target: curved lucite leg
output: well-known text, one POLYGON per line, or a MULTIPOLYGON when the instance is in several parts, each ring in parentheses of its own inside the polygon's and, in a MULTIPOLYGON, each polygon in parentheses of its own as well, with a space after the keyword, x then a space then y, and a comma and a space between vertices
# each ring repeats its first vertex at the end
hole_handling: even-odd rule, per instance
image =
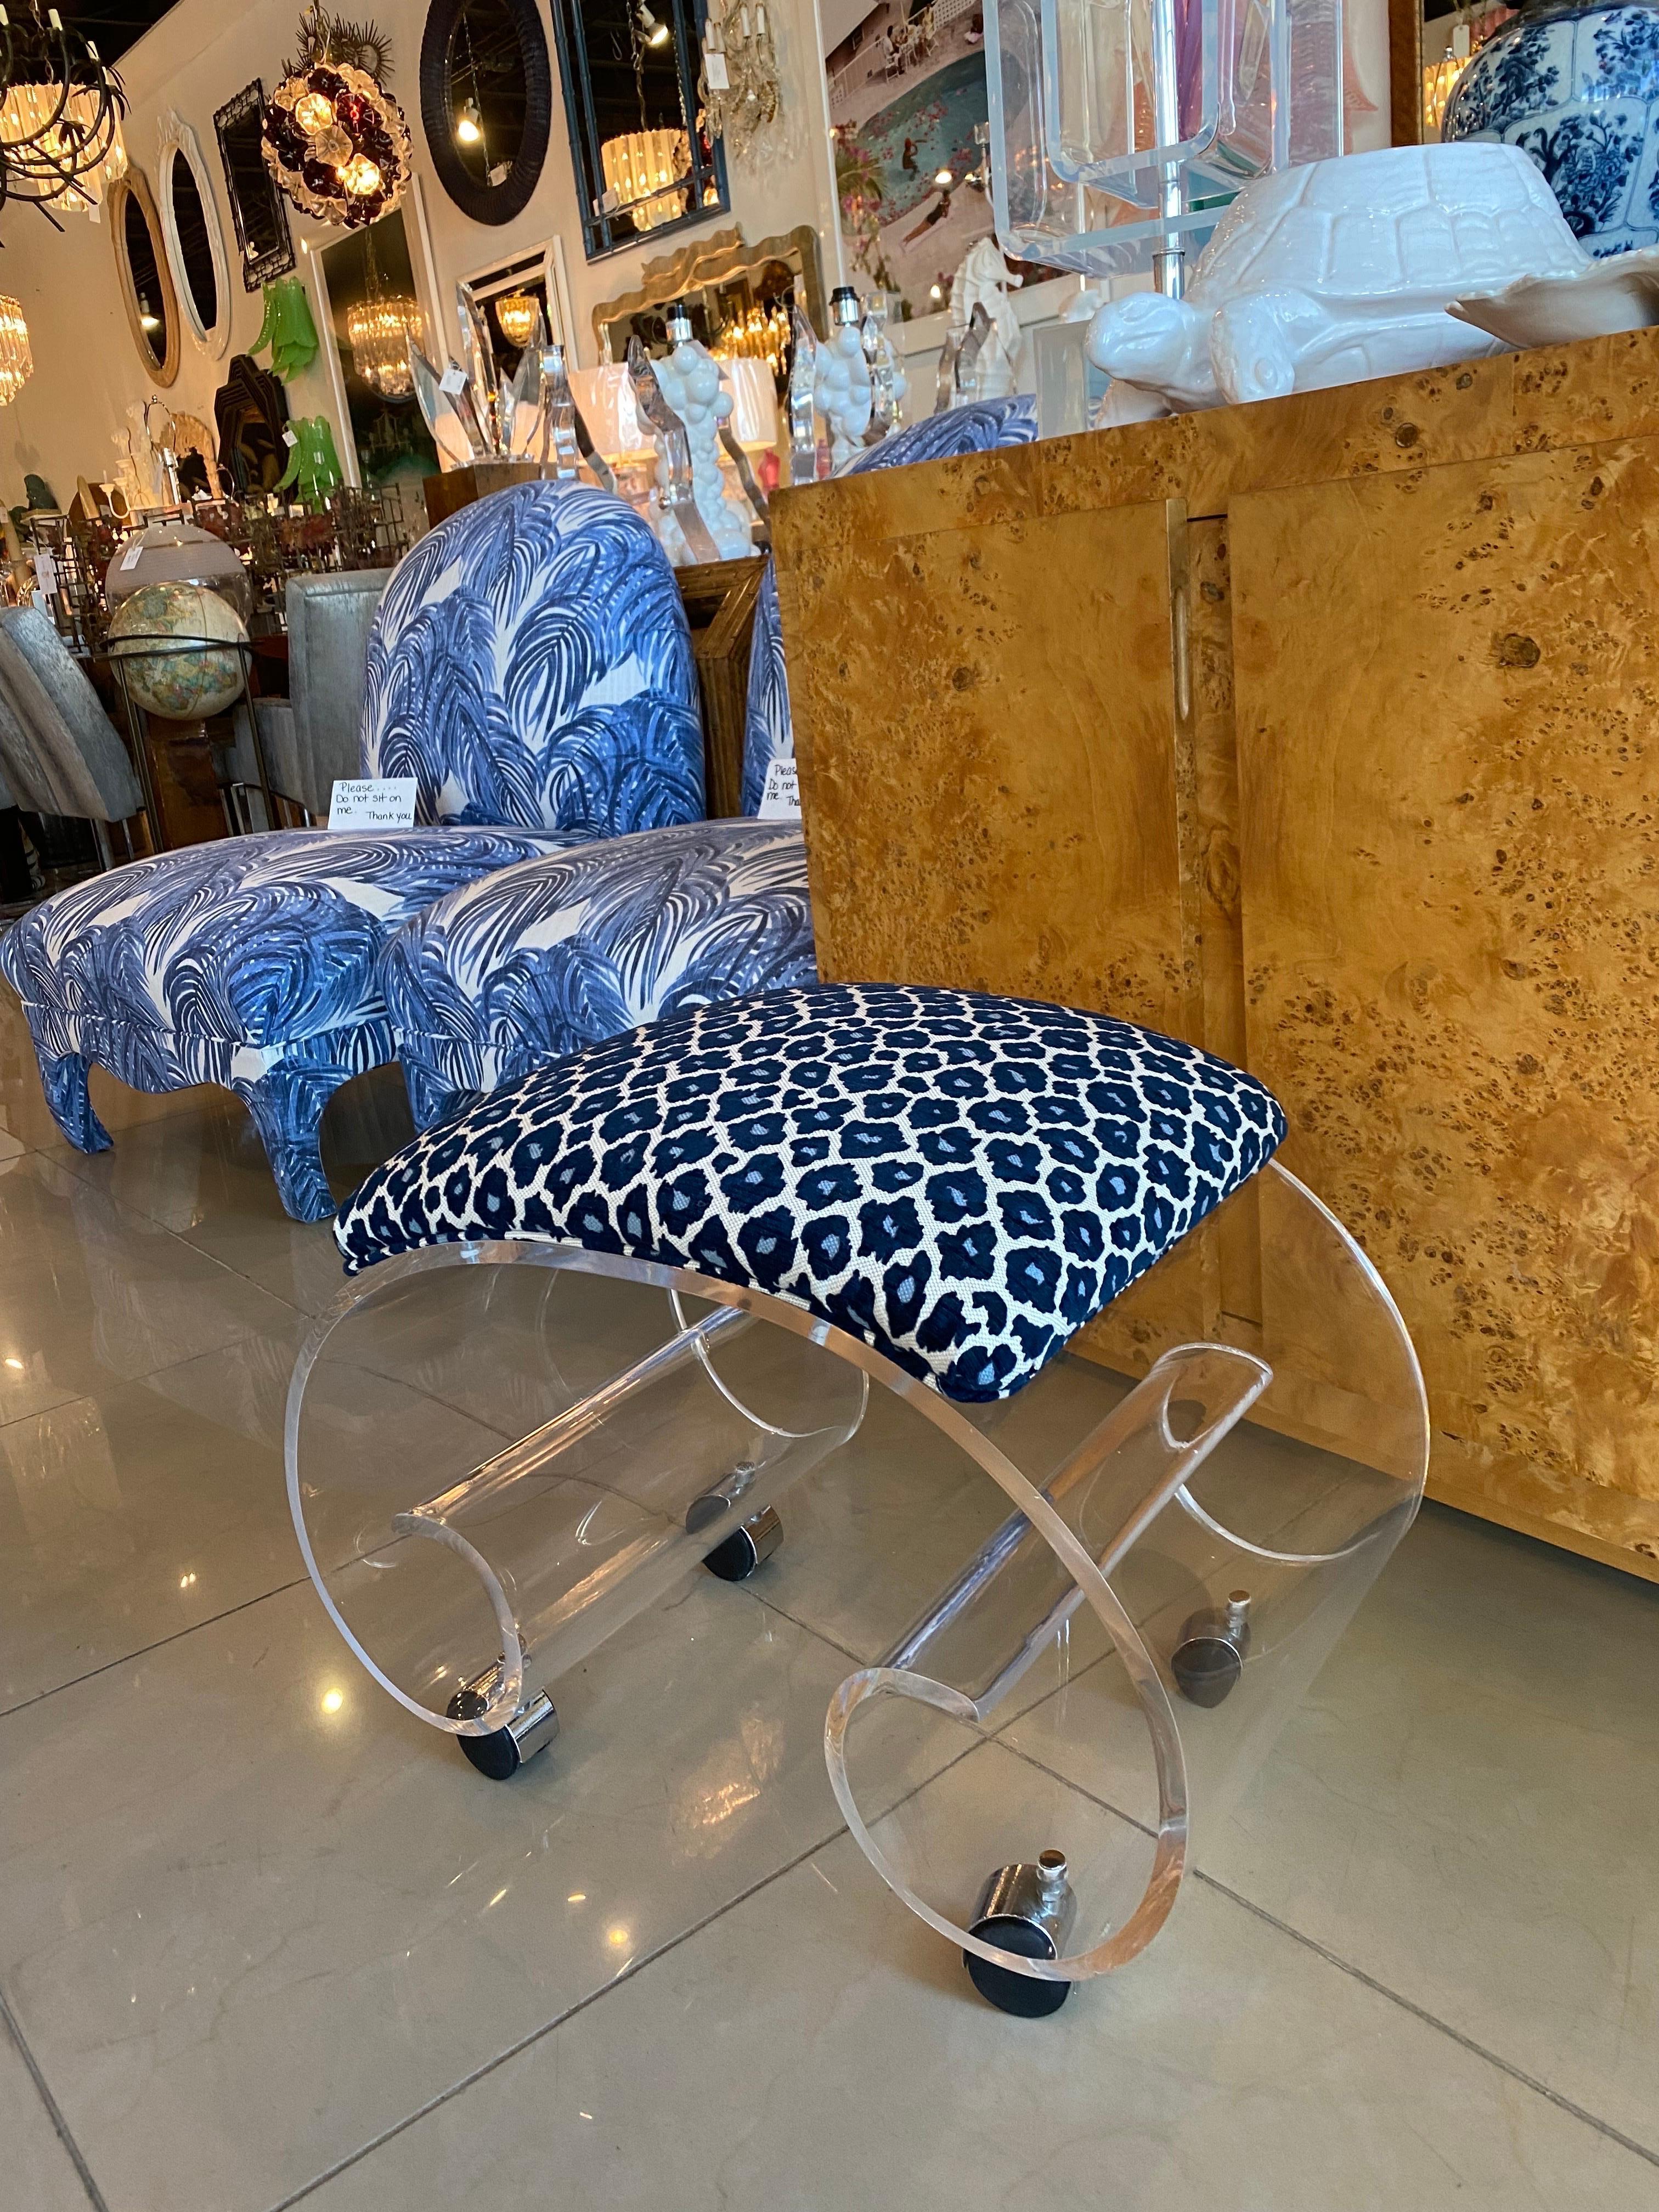
MULTIPOLYGON (((308 1568, 337 1624, 382 1685, 419 1717, 464 1737, 495 1734, 621 1626, 774 1507, 781 1492, 857 1431, 868 1391, 865 1375, 823 1347, 821 1324, 787 1332, 764 1326, 748 1295, 641 1264, 548 1247, 505 1244, 427 1251, 377 1269, 313 1334, 296 1369, 287 1424, 289 1496, 308 1568), (497 1414, 464 1318, 451 1311, 422 1337, 418 1311, 425 1289, 447 1290, 460 1270, 476 1291, 508 1272, 534 1283, 539 1264, 559 1275, 557 1312, 540 1322, 568 1333, 567 1366, 542 1377, 547 1416, 516 1440, 480 1451, 477 1421, 497 1414), (695 1313, 661 1295, 677 1285, 698 1301, 695 1313)), ((475 1295, 481 1337, 492 1318, 475 1295)))
MULTIPOLYGON (((1040 2010, 1058 1999, 1018 1998, 1018 1984, 1071 1983, 1125 1964, 1164 1923, 1195 1849, 1222 1820, 1416 1511, 1426 1461, 1426 1409, 1410 1342, 1374 1272, 1324 1209, 1276 1168, 1219 1234, 1258 1230, 1267 1297, 1237 1331, 1251 1343, 1171 1346, 1093 1426, 1074 1413, 1075 1444, 1037 1449, 1032 1424, 984 1430, 975 1455, 1000 1450, 1031 1476, 1032 1504, 988 1532, 879 1663, 848 1675, 826 1722, 826 1755, 842 1814, 878 1873, 914 1910, 962 1948, 982 1987, 1009 2010, 1040 2010)), ((1195 1285, 1152 1272, 1138 1315, 1118 1316, 1121 1343, 1157 1342, 1147 1316, 1180 1315, 1195 1285)), ((1018 1472, 1001 1480, 1018 1502, 1018 1472)))
MULTIPOLYGON (((740 1530, 765 1526, 788 1485, 828 1462, 872 1504, 849 1525, 868 1550, 837 1565, 842 1587, 907 1588, 904 1611, 866 1639, 825 1721, 830 1778, 851 1830, 884 1880, 970 1960, 981 1986, 1011 2010, 1050 2009, 1069 1985, 1135 1957, 1167 1920, 1195 1849, 1250 1773, 1417 1509, 1426 1462, 1426 1410, 1414 1356, 1388 1295, 1352 1242, 1293 1179, 1270 1166, 1103 1316, 1085 1359, 1068 1353, 1007 1402, 958 1406, 794 1304, 648 1262, 526 1242, 428 1249, 374 1267, 314 1332, 295 1370, 285 1437, 290 1500, 309 1571, 341 1631, 381 1684, 413 1713, 467 1741, 485 1771, 508 1771, 553 1731, 556 1680, 740 1530), (914 1575, 896 1579, 877 1497, 903 1498, 930 1454, 952 1468, 942 1516, 913 1530, 914 1575), (871 1382, 883 1387, 884 1421, 861 1430, 871 1382)), ((792 1542, 786 1610, 812 1626, 811 1540, 792 1542)))

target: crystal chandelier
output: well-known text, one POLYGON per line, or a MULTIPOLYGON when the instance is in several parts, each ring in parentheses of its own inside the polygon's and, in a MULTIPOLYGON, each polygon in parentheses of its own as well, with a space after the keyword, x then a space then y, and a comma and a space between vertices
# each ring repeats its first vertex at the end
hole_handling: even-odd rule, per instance
POLYGON ((27 324, 20 302, 9 296, 0 295, 0 406, 15 401, 33 368, 27 324))
POLYGON ((520 292, 502 296, 495 301, 495 319, 503 336, 510 344, 521 348, 529 343, 534 330, 540 305, 532 295, 520 292))
POLYGON ((1468 58, 1459 58, 1449 52, 1440 62, 1425 65, 1423 71, 1423 107, 1425 125, 1437 135, 1443 122, 1445 108, 1451 92, 1468 64, 1468 58))
POLYGON ((374 251, 372 231, 368 236, 367 285, 365 298, 348 309, 345 319, 353 365, 357 375, 380 396, 394 401, 410 398, 415 391, 410 357, 410 341, 418 347, 424 343, 423 322, 419 307, 412 298, 384 291, 374 251))
POLYGON ((702 69, 698 89, 705 127, 710 137, 723 137, 732 151, 740 155, 764 151, 764 135, 781 116, 781 85, 778 58, 763 0, 727 0, 719 13, 719 0, 711 0, 702 40, 702 69))
POLYGON ((21 0, 16 21, 0 7, 0 197, 41 204, 60 202, 73 211, 94 211, 108 185, 126 173, 127 161, 120 125, 126 102, 119 76, 103 64, 93 43, 64 25, 55 7, 42 18, 37 0, 21 0))
POLYGON ((301 21, 301 38, 307 66, 290 69, 273 94, 263 124, 264 161, 276 183, 298 209, 324 222, 349 228, 362 228, 398 206, 407 191, 411 166, 410 137, 402 110, 378 81, 390 64, 386 41, 370 25, 364 31, 331 18, 319 7, 301 21), (347 49, 377 63, 377 75, 343 57, 347 49))

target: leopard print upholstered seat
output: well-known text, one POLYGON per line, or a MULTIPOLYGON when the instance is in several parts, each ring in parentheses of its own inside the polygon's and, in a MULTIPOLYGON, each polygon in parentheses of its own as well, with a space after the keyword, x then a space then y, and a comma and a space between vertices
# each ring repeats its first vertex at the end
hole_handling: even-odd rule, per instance
POLYGON ((1090 1318, 1270 1158, 1285 1129, 1280 1108, 1257 1080, 1195 1048, 1100 1015, 945 989, 827 985, 780 992, 678 1015, 555 1060, 410 1144, 375 1172, 339 1212, 335 1234, 350 1270, 434 1243, 536 1237, 667 1262, 776 1295, 829 1320, 960 1401, 1002 1398, 1018 1389, 1090 1318))

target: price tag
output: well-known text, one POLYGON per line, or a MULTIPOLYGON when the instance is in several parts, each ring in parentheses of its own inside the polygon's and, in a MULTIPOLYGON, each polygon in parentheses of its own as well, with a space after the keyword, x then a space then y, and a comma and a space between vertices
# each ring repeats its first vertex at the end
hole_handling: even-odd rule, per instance
POLYGON ((451 362, 440 380, 440 391, 453 398, 459 396, 465 387, 467 380, 465 372, 456 364, 451 362))
POLYGON ((124 572, 131 571, 139 564, 144 549, 141 539, 135 541, 125 552, 119 564, 120 569, 124 572))
POLYGON ((298 445, 298 438, 291 427, 285 426, 282 434, 283 441, 290 450, 298 445))
POLYGON ((417 785, 415 778, 381 778, 378 779, 336 779, 332 786, 328 828, 331 831, 373 831, 413 827, 417 785))
POLYGON ((729 89, 730 82, 726 59, 723 52, 713 50, 704 50, 704 64, 707 86, 710 90, 723 91, 729 89))
POLYGON ((38 553, 32 557, 36 580, 40 593, 49 595, 57 588, 57 571, 54 557, 49 550, 38 553))
POLYGON ((797 763, 793 757, 774 759, 769 763, 759 811, 760 819, 801 819, 797 763))

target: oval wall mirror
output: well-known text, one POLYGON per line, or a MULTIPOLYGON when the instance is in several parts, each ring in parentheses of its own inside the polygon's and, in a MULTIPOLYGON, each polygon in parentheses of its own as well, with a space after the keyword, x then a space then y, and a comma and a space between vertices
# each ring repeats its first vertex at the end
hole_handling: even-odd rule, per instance
POLYGON ((160 219, 152 191, 142 172, 132 167, 111 187, 108 197, 110 226, 120 285, 132 335, 146 371, 158 386, 170 386, 177 377, 179 357, 179 313, 167 258, 160 219))
POLYGON ((200 145, 191 127, 175 113, 164 117, 161 129, 158 183, 162 232, 175 293, 185 331, 210 360, 222 357, 228 343, 230 319, 228 267, 217 209, 200 145))
POLYGON ((434 169, 448 197, 472 219, 492 225, 508 222, 526 207, 540 177, 547 151, 551 112, 551 76, 548 48, 536 0, 432 0, 423 33, 420 68, 422 120, 434 169))

